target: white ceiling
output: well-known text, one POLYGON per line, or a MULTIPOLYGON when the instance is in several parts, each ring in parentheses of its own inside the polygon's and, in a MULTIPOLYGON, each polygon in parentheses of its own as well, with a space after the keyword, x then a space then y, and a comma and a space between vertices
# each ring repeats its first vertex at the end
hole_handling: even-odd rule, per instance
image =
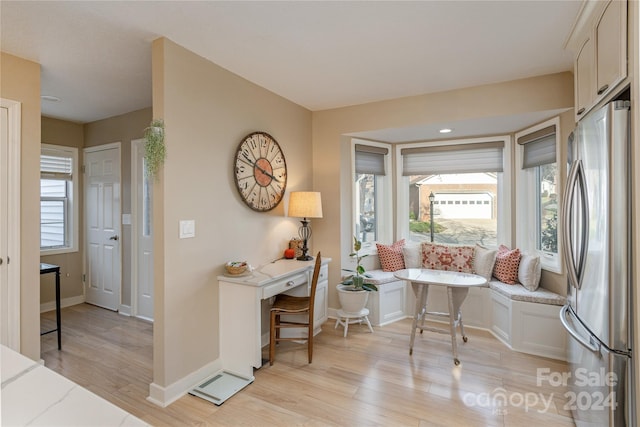
MULTIPOLYGON (((85 1, 0 1, 2 51, 40 63, 42 67, 41 94, 59 97, 60 102, 42 101, 42 115, 84 123, 151 106, 151 41, 162 36, 263 87, 311 110, 320 110, 571 70, 573 54, 563 49, 564 42, 581 5, 580 1, 295 1, 283 2, 261 1, 85 1)), ((385 139, 409 140, 421 130, 414 128, 405 137, 400 130, 386 130, 385 139)))

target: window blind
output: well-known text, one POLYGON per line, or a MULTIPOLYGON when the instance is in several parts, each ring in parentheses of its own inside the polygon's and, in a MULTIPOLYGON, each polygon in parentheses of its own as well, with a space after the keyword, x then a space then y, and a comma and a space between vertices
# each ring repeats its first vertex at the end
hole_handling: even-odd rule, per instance
POLYGON ((499 141, 470 144, 463 144, 429 147, 421 147, 400 149, 403 161, 403 172, 403 176, 459 173, 490 172, 503 172, 503 157, 504 141, 499 141))
POLYGON ((68 154, 61 150, 43 149, 41 150, 40 165, 41 179, 61 179, 68 180, 72 179, 72 171, 73 164, 71 153, 68 154))
POLYGON ((386 175, 385 162, 385 157, 388 153, 388 149, 381 147, 371 146, 360 144, 355 144, 355 167, 356 173, 361 174, 386 175))
POLYGON ((517 143, 523 146, 523 155, 522 168, 526 169, 556 162, 556 132, 555 125, 553 125, 518 138, 517 143))

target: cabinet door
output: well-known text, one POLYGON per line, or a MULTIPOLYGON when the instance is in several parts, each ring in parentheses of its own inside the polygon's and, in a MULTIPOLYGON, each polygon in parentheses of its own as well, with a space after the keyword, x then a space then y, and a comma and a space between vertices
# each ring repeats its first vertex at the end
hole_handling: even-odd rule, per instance
POLYGON ((576 57, 575 68, 575 99, 576 117, 581 117, 592 104, 592 102, 595 98, 593 87, 594 85, 593 81, 594 59, 594 45, 591 37, 584 42, 576 57))
POLYGON ((608 3, 596 27, 595 32, 597 45, 596 54, 596 86, 597 96, 604 96, 609 92, 619 83, 627 77, 627 3, 624 1, 615 0, 608 3))
POLYGON ((328 299, 328 281, 324 281, 318 283, 316 290, 315 300, 314 305, 314 327, 315 333, 319 332, 320 326, 326 321, 328 317, 327 309, 328 299))

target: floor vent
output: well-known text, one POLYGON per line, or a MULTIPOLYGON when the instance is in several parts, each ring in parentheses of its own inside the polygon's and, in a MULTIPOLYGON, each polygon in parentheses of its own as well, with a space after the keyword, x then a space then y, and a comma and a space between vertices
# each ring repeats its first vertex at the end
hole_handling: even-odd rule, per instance
POLYGON ((254 377, 247 379, 231 373, 224 371, 207 380, 188 393, 211 402, 217 405, 221 405, 223 403, 229 398, 253 382, 254 377))

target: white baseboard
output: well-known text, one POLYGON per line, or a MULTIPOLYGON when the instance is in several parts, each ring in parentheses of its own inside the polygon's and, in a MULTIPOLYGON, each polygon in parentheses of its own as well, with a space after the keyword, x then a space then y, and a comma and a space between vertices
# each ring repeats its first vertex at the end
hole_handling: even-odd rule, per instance
MULTIPOLYGON (((62 308, 84 303, 85 299, 84 295, 77 296, 66 298, 61 299, 60 304, 62 308)), ((40 305, 40 313, 48 312, 49 311, 55 311, 56 307, 55 301, 50 301, 40 305)))
POLYGON ((209 378, 223 369, 221 360, 217 359, 166 387, 163 387, 155 383, 151 383, 149 387, 149 394, 147 400, 161 407, 166 407, 186 394, 205 379, 209 378))
POLYGON ((131 316, 131 306, 127 305, 121 305, 123 304, 119 305, 118 313, 125 316, 131 316))

